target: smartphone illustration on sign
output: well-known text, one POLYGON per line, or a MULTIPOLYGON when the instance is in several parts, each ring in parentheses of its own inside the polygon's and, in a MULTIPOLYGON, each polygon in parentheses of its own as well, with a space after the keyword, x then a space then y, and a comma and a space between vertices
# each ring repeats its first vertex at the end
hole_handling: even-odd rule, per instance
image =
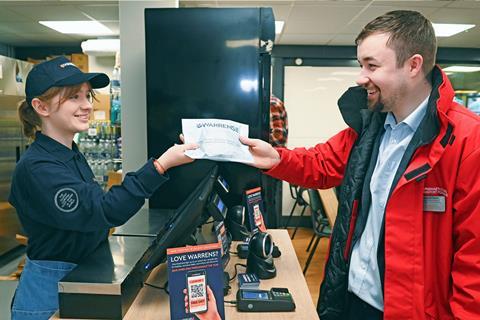
POLYGON ((187 288, 188 294, 188 307, 189 313, 201 313, 206 312, 208 308, 207 293, 207 281, 206 274, 205 270, 196 270, 192 271, 188 271, 186 275, 187 288))
POLYGON ((262 215, 259 204, 255 204, 253 207, 254 215, 254 219, 256 227, 261 225, 263 221, 262 220, 262 215))

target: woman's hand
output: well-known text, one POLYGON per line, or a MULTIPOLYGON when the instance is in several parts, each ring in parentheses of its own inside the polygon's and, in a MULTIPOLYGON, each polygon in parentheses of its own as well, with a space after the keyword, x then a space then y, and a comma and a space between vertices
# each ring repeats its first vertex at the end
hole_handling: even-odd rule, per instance
MULTIPOLYGON (((160 156, 157 161, 163 170, 166 171, 171 168, 188 163, 190 163, 195 160, 185 155, 185 151, 190 150, 194 150, 198 148, 198 144, 189 143, 191 144, 183 144, 175 145, 171 147, 160 156)), ((165 172, 161 172, 162 174, 165 172)))

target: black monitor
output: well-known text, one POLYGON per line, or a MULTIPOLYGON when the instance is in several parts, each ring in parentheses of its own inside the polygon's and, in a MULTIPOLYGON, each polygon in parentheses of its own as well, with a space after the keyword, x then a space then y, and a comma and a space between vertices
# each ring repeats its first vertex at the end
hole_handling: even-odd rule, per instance
POLYGON ((214 162, 210 162, 211 164, 208 174, 204 177, 194 190, 175 212, 171 219, 167 222, 163 230, 160 231, 157 237, 143 256, 138 262, 137 266, 142 273, 147 274, 156 266, 166 261, 166 252, 167 248, 184 246, 189 243, 190 236, 196 231, 197 227, 204 223, 209 216, 205 207, 213 188, 215 182, 217 178, 218 167, 214 162))
MULTIPOLYGON (((243 39, 275 39, 274 17, 272 8, 151 8, 145 10, 145 49, 146 73, 147 137, 148 157, 156 157, 167 150, 174 143, 179 143, 178 134, 182 132, 181 119, 215 118, 232 120, 249 125, 249 136, 267 141, 269 136, 270 54, 257 46, 247 45, 229 45, 239 43, 243 39), (259 84, 252 90, 243 90, 240 84, 242 79, 250 79, 259 84)), ((157 190, 149 200, 149 208, 166 209, 177 209, 200 182, 204 175, 200 160, 192 163, 169 169, 170 180, 157 190)), ((255 168, 243 164, 226 162, 219 165, 222 175, 229 183, 230 191, 228 195, 219 194, 228 206, 241 205, 244 190, 259 186, 262 174, 255 168)))

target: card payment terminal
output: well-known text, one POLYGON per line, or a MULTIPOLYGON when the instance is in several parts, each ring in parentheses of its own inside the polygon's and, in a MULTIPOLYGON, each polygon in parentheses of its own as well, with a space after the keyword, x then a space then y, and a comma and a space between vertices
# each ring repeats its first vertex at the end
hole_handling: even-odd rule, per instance
POLYGON ((287 288, 274 288, 267 290, 239 289, 237 293, 237 310, 245 312, 279 312, 294 311, 296 307, 292 297, 287 288))

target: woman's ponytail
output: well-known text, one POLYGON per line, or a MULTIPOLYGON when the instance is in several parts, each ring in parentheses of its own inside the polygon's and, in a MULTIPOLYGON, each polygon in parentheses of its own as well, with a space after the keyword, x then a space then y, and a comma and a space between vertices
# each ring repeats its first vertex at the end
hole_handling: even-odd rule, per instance
POLYGON ((21 122, 23 130, 23 134, 28 138, 34 139, 36 131, 40 130, 41 126, 41 122, 40 118, 32 106, 29 105, 25 99, 19 103, 18 110, 18 115, 21 122))

